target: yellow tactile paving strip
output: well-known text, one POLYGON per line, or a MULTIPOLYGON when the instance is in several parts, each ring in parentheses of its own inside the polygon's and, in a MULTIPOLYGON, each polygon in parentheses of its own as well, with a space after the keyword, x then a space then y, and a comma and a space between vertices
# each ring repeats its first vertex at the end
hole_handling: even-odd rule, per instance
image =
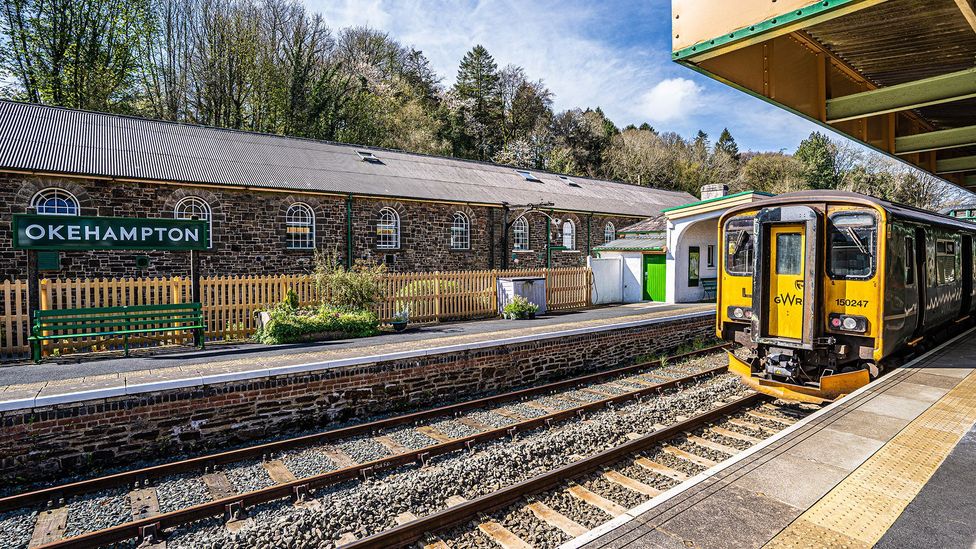
POLYGON ((973 372, 928 409, 920 415, 839 484, 765 545, 770 548, 797 548, 818 547, 841 548, 867 548, 876 544, 919 492, 959 441, 976 424, 976 372, 973 372))

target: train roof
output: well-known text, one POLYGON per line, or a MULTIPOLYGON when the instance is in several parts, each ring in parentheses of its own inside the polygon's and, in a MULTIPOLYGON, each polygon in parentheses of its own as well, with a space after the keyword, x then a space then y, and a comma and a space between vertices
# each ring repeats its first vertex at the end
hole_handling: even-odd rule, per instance
POLYGON ((976 224, 938 213, 853 192, 832 190, 810 190, 781 194, 772 197, 729 209, 723 218, 744 211, 759 209, 766 207, 784 204, 799 204, 813 202, 848 202, 879 207, 889 213, 901 218, 963 230, 969 232, 976 232, 976 224))

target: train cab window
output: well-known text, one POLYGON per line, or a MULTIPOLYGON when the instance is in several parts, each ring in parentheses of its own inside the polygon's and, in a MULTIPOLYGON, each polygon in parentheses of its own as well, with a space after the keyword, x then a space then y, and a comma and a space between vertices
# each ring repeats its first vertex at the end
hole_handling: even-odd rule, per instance
POLYGON ((939 285, 946 285, 955 283, 956 279, 956 247, 954 241, 938 240, 936 243, 936 259, 937 279, 939 285))
POLYGON ((753 219, 749 217, 740 217, 729 220, 726 224, 725 236, 726 256, 726 270, 730 275, 745 276, 752 276, 754 267, 754 253, 755 247, 753 231, 753 219))
POLYGON ((828 231, 829 260, 828 271, 830 276, 835 279, 867 279, 873 277, 876 261, 876 220, 873 215, 866 213, 842 213, 831 216, 828 231))

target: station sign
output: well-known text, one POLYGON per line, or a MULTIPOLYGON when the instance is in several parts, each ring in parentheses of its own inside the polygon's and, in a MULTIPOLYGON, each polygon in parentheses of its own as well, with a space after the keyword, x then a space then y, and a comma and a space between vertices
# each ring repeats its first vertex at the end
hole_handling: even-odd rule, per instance
POLYGON ((153 218, 127 218, 84 216, 67 216, 28 214, 14 214, 13 219, 13 248, 18 249, 43 250, 163 250, 174 251, 207 250, 209 241, 209 226, 207 221, 153 218))

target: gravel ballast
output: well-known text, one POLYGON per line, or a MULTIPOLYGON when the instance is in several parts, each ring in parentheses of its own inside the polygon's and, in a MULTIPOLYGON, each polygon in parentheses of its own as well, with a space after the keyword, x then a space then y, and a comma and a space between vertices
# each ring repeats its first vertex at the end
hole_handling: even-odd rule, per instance
MULTIPOLYGON (((701 412, 717 400, 733 397, 741 393, 741 388, 734 376, 719 376, 680 392, 647 399, 642 403, 629 407, 625 417, 611 411, 593 412, 588 421, 568 420, 550 429, 541 429, 520 433, 516 440, 502 439, 479 445, 475 453, 457 452, 436 459, 433 468, 405 467, 378 474, 367 482, 352 483, 345 489, 333 491, 327 495, 315 494, 319 506, 285 507, 235 534, 204 529, 191 538, 201 546, 244 547, 275 546, 277 540, 291 540, 289 547, 329 547, 343 532, 352 532, 361 537, 392 527, 398 514, 409 511, 421 516, 443 508, 447 497, 453 495, 471 499, 531 477, 567 463, 571 455, 588 455, 625 442, 627 433, 645 431, 654 423, 671 424, 680 415, 687 417, 701 412)), ((582 517, 570 517, 591 528, 609 519, 605 513, 588 507, 580 507, 568 501, 551 505, 558 510, 564 508, 582 517)), ((484 419, 492 414, 481 412, 484 419)))

